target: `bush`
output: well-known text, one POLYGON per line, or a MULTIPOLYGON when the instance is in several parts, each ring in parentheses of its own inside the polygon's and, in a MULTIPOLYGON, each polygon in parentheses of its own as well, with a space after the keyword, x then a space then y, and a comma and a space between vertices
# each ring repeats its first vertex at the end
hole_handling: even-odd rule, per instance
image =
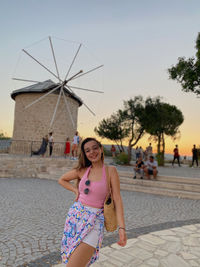
POLYGON ((118 155, 117 156, 115 159, 115 162, 118 164, 123 165, 127 165, 129 163, 128 156, 125 152, 122 152, 118 155))
POLYGON ((107 156, 112 156, 112 155, 111 151, 107 149, 103 146, 104 155, 107 156))
POLYGON ((12 139, 4 134, 4 133, 0 132, 0 140, 7 140, 12 139))

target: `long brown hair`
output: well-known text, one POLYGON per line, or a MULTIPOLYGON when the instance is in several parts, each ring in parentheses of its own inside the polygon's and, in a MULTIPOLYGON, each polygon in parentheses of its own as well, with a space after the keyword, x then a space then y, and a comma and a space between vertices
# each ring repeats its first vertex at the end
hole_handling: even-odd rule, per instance
MULTIPOLYGON (((79 170, 83 169, 92 165, 91 161, 89 160, 88 159, 86 155, 84 150, 84 146, 87 142, 94 141, 97 143, 100 148, 102 148, 102 144, 99 141, 92 137, 87 137, 89 138, 86 138, 82 141, 80 149, 78 163, 76 167, 74 168, 78 170, 79 170)), ((104 160, 104 154, 102 150, 101 159, 103 163, 104 160)))

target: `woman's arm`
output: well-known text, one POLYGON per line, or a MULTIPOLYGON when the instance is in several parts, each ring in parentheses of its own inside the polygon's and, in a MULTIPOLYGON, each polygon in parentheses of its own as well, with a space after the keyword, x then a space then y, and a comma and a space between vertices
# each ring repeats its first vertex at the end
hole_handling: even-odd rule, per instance
POLYGON ((70 171, 61 176, 61 177, 58 181, 58 183, 66 189, 73 192, 74 193, 75 193, 77 199, 78 195, 78 188, 71 183, 69 182, 76 179, 80 179, 79 174, 79 172, 75 169, 74 169, 70 171))
POLYGON ((118 224, 119 228, 119 240, 118 244, 121 246, 125 246, 126 244, 127 239, 126 235, 125 226, 124 213, 123 204, 120 192, 120 182, 118 173, 115 167, 109 167, 109 173, 111 181, 111 185, 113 198, 115 204, 117 219, 118 224))

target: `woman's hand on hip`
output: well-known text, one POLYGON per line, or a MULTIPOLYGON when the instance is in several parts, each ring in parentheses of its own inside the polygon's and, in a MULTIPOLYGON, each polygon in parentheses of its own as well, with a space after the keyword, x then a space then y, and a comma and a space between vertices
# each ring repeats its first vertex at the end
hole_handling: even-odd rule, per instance
POLYGON ((73 201, 78 201, 79 195, 79 191, 77 187, 74 193, 75 193, 75 200, 73 201))
POLYGON ((126 233, 124 229, 119 229, 119 242, 118 240, 117 244, 123 247, 125 246, 127 242, 127 238, 126 233))

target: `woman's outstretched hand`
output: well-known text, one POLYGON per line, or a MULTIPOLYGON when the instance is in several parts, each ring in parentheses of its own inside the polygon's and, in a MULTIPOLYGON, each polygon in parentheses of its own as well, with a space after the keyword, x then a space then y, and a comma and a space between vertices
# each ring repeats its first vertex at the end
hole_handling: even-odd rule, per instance
POLYGON ((118 240, 117 244, 123 247, 125 246, 127 242, 127 238, 126 233, 124 229, 119 229, 119 242, 118 240))

